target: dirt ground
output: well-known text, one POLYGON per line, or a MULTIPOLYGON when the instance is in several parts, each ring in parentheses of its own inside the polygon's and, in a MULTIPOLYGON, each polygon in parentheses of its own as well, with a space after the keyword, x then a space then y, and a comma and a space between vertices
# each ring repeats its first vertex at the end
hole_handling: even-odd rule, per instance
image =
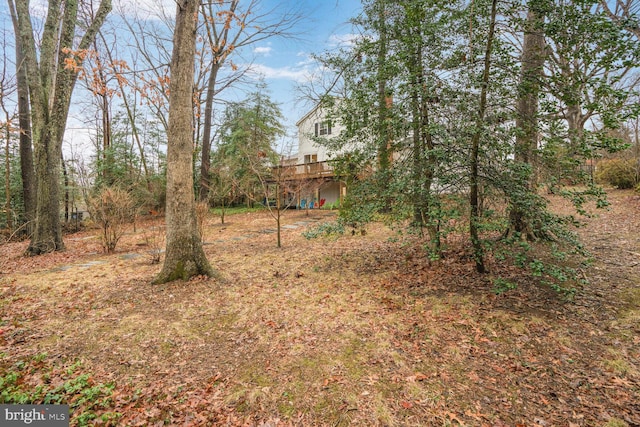
POLYGON ((626 191, 610 191, 610 209, 586 220, 579 232, 595 263, 581 272, 590 284, 580 288, 571 302, 521 276, 516 289, 497 296, 492 290, 491 275, 477 275, 463 248, 452 248, 450 257, 431 263, 420 250, 382 225, 370 225, 366 235, 306 240, 300 232, 318 222, 331 220, 336 214, 330 211, 284 212, 283 248, 276 248, 273 220, 265 212, 229 216, 225 225, 210 217, 205 231, 205 252, 222 279, 202 278, 159 286, 150 285, 160 266, 149 261, 162 219, 143 221, 125 235, 115 254, 103 255, 94 229, 66 236, 64 252, 29 258, 22 257, 26 241, 0 246, 0 369, 5 371, 45 353, 32 366, 22 387, 36 387, 39 380, 56 385, 58 369, 79 362, 94 384, 114 384, 99 412, 117 413, 110 421, 93 422, 112 425, 399 426, 640 426, 640 195, 626 191))

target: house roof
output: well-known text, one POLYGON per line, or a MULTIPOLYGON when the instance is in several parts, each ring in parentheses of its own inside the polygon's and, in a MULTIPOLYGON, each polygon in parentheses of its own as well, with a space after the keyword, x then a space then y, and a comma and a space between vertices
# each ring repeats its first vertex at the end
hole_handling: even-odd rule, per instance
POLYGON ((322 106, 320 105, 322 104, 318 103, 308 112, 301 118, 295 123, 296 127, 300 126, 300 124, 306 120, 315 112, 322 106))

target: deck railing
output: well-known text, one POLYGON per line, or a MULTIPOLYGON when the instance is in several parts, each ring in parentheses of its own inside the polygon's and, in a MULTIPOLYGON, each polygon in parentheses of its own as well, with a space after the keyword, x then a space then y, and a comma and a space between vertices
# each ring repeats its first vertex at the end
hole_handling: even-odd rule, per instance
MULTIPOLYGON (((329 162, 324 161, 320 162, 315 162, 300 164, 281 166, 280 172, 280 176, 286 180, 296 180, 329 177, 334 176, 334 168, 329 162)), ((274 171, 275 173, 279 172, 274 171)))

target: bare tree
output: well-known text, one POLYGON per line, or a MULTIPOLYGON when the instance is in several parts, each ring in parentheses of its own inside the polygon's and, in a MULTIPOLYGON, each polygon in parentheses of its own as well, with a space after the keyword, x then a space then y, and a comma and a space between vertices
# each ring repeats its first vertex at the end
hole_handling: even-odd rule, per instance
MULTIPOLYGON (((4 114, 4 124, 0 119, 0 123, 4 129, 3 130, 5 142, 4 147, 5 169, 5 204, 4 209, 6 216, 6 224, 10 234, 13 230, 13 211, 11 201, 11 145, 14 115, 10 110, 7 104, 7 99, 12 96, 16 89, 15 81, 9 77, 7 70, 7 55, 3 55, 3 63, 0 72, 0 108, 4 114)), ((4 38, 2 46, 4 52, 7 46, 6 38, 4 38)))
POLYGON ((59 183, 60 161, 62 154, 62 142, 70 105, 71 95, 87 52, 111 9, 111 0, 101 0, 97 12, 86 11, 86 23, 79 15, 79 0, 49 0, 39 53, 37 49, 28 1, 19 1, 16 5, 19 36, 25 60, 29 90, 37 183, 36 216, 36 227, 27 251, 30 256, 64 249, 59 214, 59 183), (76 37, 81 28, 87 28, 80 38, 76 37))
POLYGON ((196 275, 213 275, 213 271, 205 256, 197 226, 193 188, 192 152, 193 120, 193 90, 197 19, 199 0, 179 0, 177 4, 177 10, 171 66, 167 163, 167 195, 166 210, 167 240, 165 261, 162 269, 154 283, 163 283, 179 279, 185 280, 196 275))
POLYGON ((240 79, 246 70, 238 70, 236 65, 231 62, 231 69, 236 73, 220 82, 220 70, 226 63, 231 61, 232 54, 242 48, 272 37, 293 37, 292 28, 303 18, 300 13, 289 11, 281 13, 276 10, 260 11, 260 0, 251 0, 245 3, 238 0, 232 0, 227 4, 220 2, 209 2, 202 6, 202 13, 205 19, 204 31, 206 31, 205 44, 207 48, 211 53, 210 64, 205 92, 205 101, 202 143, 202 154, 200 170, 200 185, 199 194, 200 200, 206 200, 210 189, 211 182, 210 171, 210 153, 212 145, 213 105, 215 96, 226 87, 240 79), (274 21, 273 16, 279 17, 274 21))

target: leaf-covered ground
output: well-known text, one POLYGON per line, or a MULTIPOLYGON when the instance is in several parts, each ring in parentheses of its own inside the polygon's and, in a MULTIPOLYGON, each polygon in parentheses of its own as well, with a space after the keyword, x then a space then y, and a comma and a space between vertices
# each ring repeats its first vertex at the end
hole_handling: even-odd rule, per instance
MULTIPOLYGON (((420 250, 381 225, 369 226, 367 234, 331 239, 306 240, 300 232, 315 222, 332 220, 332 212, 285 212, 282 249, 275 248, 274 221, 265 213, 234 215, 223 226, 211 218, 205 232, 205 252, 224 280, 201 279, 158 286, 149 283, 161 267, 150 264, 150 239, 161 220, 143 222, 125 236, 116 254, 103 255, 92 230, 66 236, 67 251, 34 258, 23 258, 26 242, 2 245, 0 254, 0 397, 35 401, 51 395, 74 408, 72 426, 89 422, 115 425, 410 426, 640 426, 640 196, 631 192, 611 191, 611 209, 589 220, 580 233, 596 262, 582 273, 591 282, 570 301, 515 272, 508 272, 519 284, 517 289, 498 296, 492 292, 491 275, 477 276, 465 248, 456 246, 455 237, 445 259, 431 264, 420 250)), ((493 265, 492 275, 504 267, 493 265)))

